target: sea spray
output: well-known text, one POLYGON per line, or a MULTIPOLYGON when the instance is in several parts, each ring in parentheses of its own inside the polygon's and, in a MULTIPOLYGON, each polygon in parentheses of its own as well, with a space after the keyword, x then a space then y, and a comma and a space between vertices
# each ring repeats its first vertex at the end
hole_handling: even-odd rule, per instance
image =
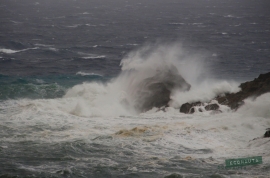
POLYGON ((245 100, 244 101, 245 104, 237 110, 237 112, 242 114, 252 116, 259 117, 263 117, 268 118, 270 124, 270 93, 266 93, 256 98, 250 97, 245 100))
MULTIPOLYGON (((66 97, 79 97, 79 101, 82 101, 74 105, 76 112, 72 111, 69 112, 79 114, 79 108, 83 108, 84 104, 81 103, 87 103, 85 107, 89 109, 81 109, 81 111, 89 110, 88 114, 84 112, 84 116, 96 115, 100 114, 103 115, 107 112, 114 115, 113 112, 117 115, 126 114, 128 113, 132 115, 136 113, 138 114, 143 111, 151 110, 151 104, 146 107, 143 103, 150 102, 149 99, 149 93, 158 91, 148 89, 150 84, 160 82, 162 85, 166 76, 171 84, 173 78, 170 78, 170 73, 176 73, 184 78, 175 82, 180 85, 186 81, 191 84, 191 89, 190 86, 183 90, 183 87, 176 87, 171 89, 168 97, 167 102, 163 102, 165 107, 169 105, 175 108, 179 108, 183 103, 187 102, 200 101, 205 102, 209 101, 219 94, 235 92, 239 91, 238 84, 232 81, 218 81, 210 78, 211 71, 206 66, 206 57, 205 53, 192 53, 176 42, 172 44, 160 45, 146 45, 136 50, 131 52, 123 58, 120 64, 122 68, 122 70, 119 76, 104 84, 92 82, 76 86, 69 90, 65 96, 66 97), (190 91, 185 91, 189 89, 190 87, 190 91), (96 110, 94 112, 90 110, 96 110)), ((157 97, 165 94, 161 89, 160 93, 156 93, 150 94, 150 96, 156 96, 156 100, 160 100, 157 97)), ((160 101, 153 101, 152 107, 161 107, 163 104, 154 104, 160 101)))

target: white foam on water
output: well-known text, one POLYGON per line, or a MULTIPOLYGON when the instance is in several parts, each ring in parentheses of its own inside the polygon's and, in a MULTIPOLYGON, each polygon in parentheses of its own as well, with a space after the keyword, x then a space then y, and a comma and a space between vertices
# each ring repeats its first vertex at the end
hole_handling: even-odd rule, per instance
POLYGON ((201 83, 191 83, 191 87, 190 91, 186 92, 177 91, 171 96, 172 102, 171 101, 171 106, 175 107, 179 107, 183 104, 188 102, 189 103, 201 101, 199 102, 208 102, 212 100, 215 96, 221 95, 225 93, 234 93, 240 91, 239 85, 237 82, 231 81, 220 81, 210 80, 206 80, 201 83))
POLYGON ((38 49, 38 47, 34 47, 36 48, 29 48, 21 50, 17 50, 7 49, 2 48, 4 49, 0 49, 1 54, 2 53, 11 54, 25 51, 34 49, 38 49))
MULTIPOLYGON (((78 140, 82 140, 86 142, 103 144, 108 146, 115 147, 120 145, 123 150, 129 150, 129 146, 134 147, 134 155, 145 158, 158 157, 158 161, 169 162, 171 158, 179 157, 179 160, 185 160, 188 156, 192 159, 205 159, 214 158, 212 164, 223 164, 225 159, 254 156, 262 156, 265 164, 270 165, 270 145, 269 138, 262 138, 266 128, 270 128, 270 94, 262 95, 255 100, 249 99, 245 100, 245 104, 237 112, 233 112, 225 106, 221 106, 222 113, 213 113, 212 111, 198 112, 191 114, 180 113, 178 108, 181 103, 189 102, 198 100, 205 101, 212 99, 215 95, 227 92, 239 92, 238 83, 231 81, 218 81, 208 78, 204 66, 204 60, 196 55, 189 55, 178 45, 167 45, 154 48, 147 46, 131 53, 122 60, 122 73, 116 78, 105 84, 96 82, 84 83, 70 88, 63 98, 30 100, 31 99, 0 101, 0 125, 14 129, 9 137, 0 137, 0 141, 8 141, 12 142, 25 141, 56 143, 78 140), (139 90, 136 86, 142 80, 155 74, 156 69, 162 69, 163 65, 175 64, 181 74, 192 86, 191 90, 183 93, 176 91, 172 97, 173 101, 165 112, 156 108, 144 113, 136 113, 132 107, 124 101, 132 102, 133 91, 139 90), (206 74, 202 81, 202 73, 206 74)), ((143 167, 144 162, 138 162, 138 167, 143 167)), ((153 165, 159 166, 153 160, 153 165)), ((136 171, 136 167, 129 168, 136 171)), ((117 164, 114 160, 111 164, 117 164)))
POLYGON ((182 23, 174 22, 173 23, 169 23, 169 24, 174 25, 184 25, 186 23, 182 23))
POLYGON ((107 57, 105 55, 101 55, 99 56, 91 56, 81 57, 84 59, 103 59, 107 57))
POLYGON ((245 115, 250 116, 261 117, 270 118, 270 93, 266 93, 254 99, 252 97, 245 100, 244 99, 245 105, 240 108, 239 108, 237 112, 242 114, 245 115))
POLYGON ((59 49, 51 47, 49 47, 48 50, 56 52, 60 50, 59 49))
POLYGON ((76 73, 76 75, 87 76, 101 76, 102 78, 102 75, 94 73, 89 73, 80 71, 76 73))
POLYGON ((72 28, 76 28, 83 25, 84 24, 76 24, 67 26, 65 27, 72 28))
POLYGON ((36 45, 35 43, 35 46, 48 47, 55 46, 53 45, 41 44, 37 43, 36 45))
POLYGON ((16 50, 18 51, 14 50, 8 49, 0 49, 0 52, 4 53, 9 54, 20 52, 21 51, 16 50))
MULTIPOLYGON (((96 107, 90 102, 81 98, 81 100, 65 96, 67 97, 62 99, 42 100, 28 100, 8 101, 1 104, 1 109, 5 109, 8 112, 5 114, 1 112, 0 116, 1 120, 1 125, 6 125, 19 131, 16 134, 25 133, 25 137, 19 137, 1 138, 2 141, 19 141, 28 140, 42 142, 53 142, 70 141, 78 139, 89 140, 106 136, 110 136, 115 139, 105 143, 110 145, 119 144, 131 144, 135 141, 138 142, 137 148, 142 154, 146 154, 149 150, 145 150, 145 143, 151 148, 153 154, 160 154, 166 159, 170 158, 172 153, 183 158, 190 156, 194 159, 202 158, 205 159, 211 157, 221 162, 226 158, 257 156, 264 156, 265 164, 270 163, 270 152, 268 148, 270 145, 268 138, 261 138, 264 133, 266 127, 270 127, 270 118, 249 116, 240 112, 224 112, 220 114, 211 114, 211 112, 196 113, 192 115, 184 114, 173 108, 167 108, 167 112, 160 111, 143 113, 137 116, 128 114, 124 114, 120 117, 113 116, 117 111, 115 106, 105 104, 101 99, 95 101, 96 104, 103 103, 103 111, 96 107), (32 127, 40 127, 44 129, 31 131, 32 127), (204 154, 197 150, 207 150, 204 154), (186 149, 193 150, 188 152, 186 149), (73 110, 72 114, 69 110, 73 110), (162 146, 162 150, 158 149, 162 146), (61 129, 64 127, 68 129, 61 129)), ((100 93, 102 86, 96 86, 96 91, 92 93, 100 93)), ((93 96, 89 96, 89 100, 93 100, 93 96)), ((106 92, 103 90, 106 100, 106 92)), ((72 92, 66 95, 72 95, 72 92)))

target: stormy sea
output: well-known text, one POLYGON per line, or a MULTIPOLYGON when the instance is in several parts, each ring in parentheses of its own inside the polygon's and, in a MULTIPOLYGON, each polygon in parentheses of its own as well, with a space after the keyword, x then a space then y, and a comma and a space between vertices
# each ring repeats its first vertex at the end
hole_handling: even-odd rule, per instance
MULTIPOLYGON (((270 138, 263 138, 266 129, 270 127, 270 93, 266 93, 255 98, 246 98, 244 104, 235 110, 212 99, 218 95, 240 92, 239 84, 253 79, 270 71, 270 0, 100 0, 0 0, 0 178, 43 177, 60 177, 113 178, 145 177, 212 178, 270 178, 270 138), (172 71, 177 72, 183 82, 187 83, 185 90, 174 88, 169 95, 170 102, 162 108, 152 106, 148 96, 150 91, 144 89, 154 78, 170 76, 172 71), (220 106, 218 112, 195 109, 193 114, 179 113, 179 108, 185 103, 197 101, 215 103, 220 106), (224 161, 230 159, 247 158, 261 155, 263 163, 227 169, 224 161)), ((151 97, 159 101, 165 97, 159 93, 151 97)), ((159 85, 150 85, 159 90, 159 85)))

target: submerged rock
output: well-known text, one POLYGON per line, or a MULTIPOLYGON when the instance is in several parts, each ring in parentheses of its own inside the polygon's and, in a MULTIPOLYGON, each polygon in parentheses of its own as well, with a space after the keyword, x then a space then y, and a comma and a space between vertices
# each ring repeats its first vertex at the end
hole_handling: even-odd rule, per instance
POLYGON ((139 85, 140 89, 136 94, 135 99, 136 97, 135 106, 136 110, 140 111, 141 112, 147 111, 155 107, 159 108, 164 106, 168 106, 169 101, 171 100, 170 97, 173 90, 189 91, 190 87, 191 87, 179 73, 176 67, 174 66, 167 67, 166 65, 162 70, 157 70, 155 76, 144 79, 139 85))

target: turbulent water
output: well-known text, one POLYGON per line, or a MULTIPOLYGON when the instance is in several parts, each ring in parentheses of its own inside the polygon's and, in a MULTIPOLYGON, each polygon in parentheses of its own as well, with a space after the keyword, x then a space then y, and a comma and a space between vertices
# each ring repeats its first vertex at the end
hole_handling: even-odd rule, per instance
POLYGON ((270 53, 269 49, 270 33, 270 3, 266 0, 213 0, 203 1, 197 0, 137 1, 114 0, 116 1, 50 0, 43 1, 35 0, 3 0, 0 4, 0 177, 151 177, 180 176, 192 178, 199 177, 270 177, 270 139, 261 137, 270 126, 270 94, 264 94, 255 100, 248 98, 240 109, 232 111, 226 106, 220 105, 221 114, 209 111, 199 112, 197 107, 194 114, 184 114, 179 112, 179 108, 183 103, 196 101, 207 102, 219 94, 227 92, 238 92, 240 82, 252 80, 260 74, 270 71, 270 53), (137 99, 135 93, 141 89, 140 83, 145 79, 151 77, 168 66, 176 66, 180 74, 191 86, 190 90, 185 92, 176 90, 171 94, 171 101, 165 111, 154 108, 142 114, 133 107, 137 99), (248 166, 244 169, 223 170, 226 159, 262 156, 263 164, 248 166))

